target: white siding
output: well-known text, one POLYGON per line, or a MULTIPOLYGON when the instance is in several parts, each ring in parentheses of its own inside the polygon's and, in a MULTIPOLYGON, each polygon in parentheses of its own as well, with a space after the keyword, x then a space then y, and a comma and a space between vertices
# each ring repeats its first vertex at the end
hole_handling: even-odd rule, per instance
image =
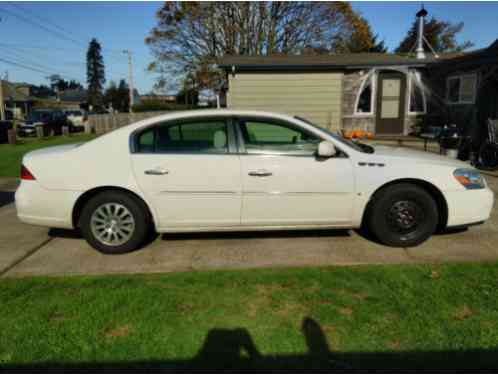
POLYGON ((263 110, 302 116, 322 126, 335 130, 341 128, 342 73, 236 73, 235 77, 229 74, 229 89, 227 99, 228 108, 263 110))

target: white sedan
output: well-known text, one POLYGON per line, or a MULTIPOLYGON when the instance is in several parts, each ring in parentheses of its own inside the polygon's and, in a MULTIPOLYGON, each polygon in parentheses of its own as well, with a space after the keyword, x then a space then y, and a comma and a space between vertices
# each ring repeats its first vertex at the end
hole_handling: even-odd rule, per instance
POLYGON ((53 147, 31 152, 24 157, 21 173, 22 182, 16 193, 16 204, 19 220, 30 224, 61 228, 79 228, 86 239, 93 247, 105 253, 121 253, 133 250, 142 245, 151 229, 161 232, 231 231, 366 227, 385 245, 405 247, 418 245, 438 230, 453 227, 465 227, 483 222, 489 218, 494 198, 484 179, 477 170, 462 162, 438 155, 401 148, 355 144, 300 118, 266 112, 226 110, 206 110, 174 113, 142 121, 116 130, 84 144, 53 147))

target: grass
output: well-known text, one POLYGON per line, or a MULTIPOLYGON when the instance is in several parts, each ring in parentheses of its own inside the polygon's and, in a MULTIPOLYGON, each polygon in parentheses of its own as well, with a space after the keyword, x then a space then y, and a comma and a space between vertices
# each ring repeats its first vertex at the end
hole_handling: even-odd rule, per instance
POLYGON ((343 368, 425 369, 446 368, 496 368, 498 336, 498 264, 462 264, 456 265, 376 266, 178 273, 161 275, 4 279, 0 281, 0 369, 37 367, 66 368, 158 368, 163 370, 193 368, 343 368))
POLYGON ((0 146, 0 177, 19 177, 19 174, 22 157, 28 152, 41 148, 66 144, 84 142, 92 139, 96 137, 96 135, 90 134, 77 134, 69 136, 57 136, 38 139, 39 138, 21 138, 16 145, 2 144, 0 146))

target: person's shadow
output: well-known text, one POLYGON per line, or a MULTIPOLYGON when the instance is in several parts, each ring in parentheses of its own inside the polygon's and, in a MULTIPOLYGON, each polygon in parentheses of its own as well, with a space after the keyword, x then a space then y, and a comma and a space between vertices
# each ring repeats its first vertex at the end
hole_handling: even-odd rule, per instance
POLYGON ((161 372, 194 372, 251 371, 292 372, 305 371, 348 372, 366 370, 410 371, 421 370, 442 370, 455 369, 460 370, 498 369, 498 352, 495 348, 487 349, 440 351, 425 351, 335 352, 330 351, 325 334, 319 324, 310 317, 304 317, 301 328, 308 348, 307 353, 291 353, 264 355, 258 350, 246 328, 228 329, 213 328, 209 331, 201 348, 193 358, 181 359, 163 359, 136 361, 102 362, 53 362, 21 364, 10 363, 5 365, 0 362, 0 372, 56 372, 60 373, 71 372, 142 372, 146 371, 161 372))
POLYGON ((192 360, 190 368, 217 369, 327 369, 345 370, 351 368, 346 364, 334 359, 328 345, 326 337, 318 323, 311 318, 305 317, 302 323, 301 330, 305 338, 308 349, 307 355, 273 356, 264 356, 259 352, 247 330, 242 328, 234 329, 214 329, 210 330, 201 349, 192 360))

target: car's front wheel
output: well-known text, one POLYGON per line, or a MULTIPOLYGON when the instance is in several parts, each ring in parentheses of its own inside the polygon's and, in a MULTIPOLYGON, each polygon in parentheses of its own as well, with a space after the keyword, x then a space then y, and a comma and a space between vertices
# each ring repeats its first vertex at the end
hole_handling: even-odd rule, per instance
POLYGON ((439 217, 437 204, 429 193, 425 190, 415 185, 409 184, 396 184, 385 188, 378 192, 374 197, 369 208, 368 217, 368 224, 369 228, 379 241, 388 246, 401 247, 409 247, 416 246, 428 239, 435 231, 438 224, 439 217))
POLYGON ((101 252, 108 254, 119 254, 132 251, 140 247, 146 239, 151 223, 150 216, 141 202, 131 195, 118 191, 111 191, 98 194, 90 199, 83 208, 81 215, 79 224, 82 234, 90 245, 101 252))

